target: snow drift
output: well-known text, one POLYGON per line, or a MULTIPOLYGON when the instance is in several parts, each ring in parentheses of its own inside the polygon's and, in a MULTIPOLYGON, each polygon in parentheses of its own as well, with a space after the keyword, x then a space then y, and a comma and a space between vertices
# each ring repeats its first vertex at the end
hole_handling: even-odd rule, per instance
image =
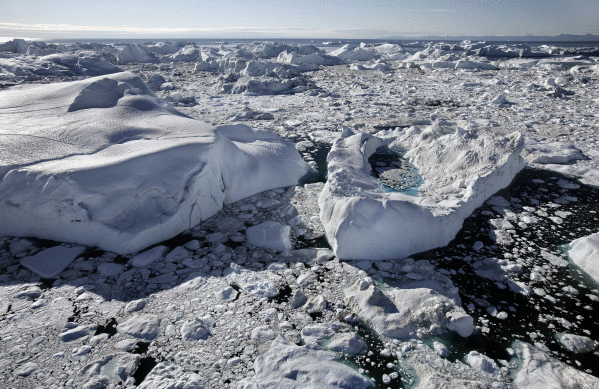
POLYGON ((475 134, 458 127, 454 128, 434 125, 422 132, 415 127, 406 132, 397 129, 387 140, 344 127, 341 135, 335 142, 328 156, 328 180, 319 198, 320 215, 328 240, 339 259, 360 259, 375 260, 394 259, 448 244, 461 228, 464 219, 494 193, 510 184, 513 178, 525 165, 519 154, 523 147, 523 140, 520 133, 516 132, 506 137, 495 137, 475 134), (419 170, 424 182, 420 188, 420 196, 416 197, 397 192, 384 192, 370 174, 372 170, 367 160, 377 149, 389 142, 392 149, 406 152, 405 156, 419 170))
POLYGON ((213 215, 226 204, 268 189, 296 184, 308 168, 291 143, 268 131, 256 131, 242 125, 214 127, 206 123, 189 118, 159 100, 140 78, 131 73, 124 72, 80 81, 29 87, 5 91, 0 96, 0 107, 3 117, 0 134, 0 235, 36 237, 95 246, 122 254, 134 252, 174 236, 213 215))

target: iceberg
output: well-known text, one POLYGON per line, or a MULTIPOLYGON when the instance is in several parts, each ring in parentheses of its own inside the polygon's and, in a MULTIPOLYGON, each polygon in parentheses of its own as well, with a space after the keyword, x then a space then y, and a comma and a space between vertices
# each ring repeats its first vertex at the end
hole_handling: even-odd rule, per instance
POLYGON ((578 266, 594 279, 597 282, 599 282, 599 233, 596 233, 577 239, 571 242, 568 246, 568 254, 574 263, 578 266))
POLYGON ((157 56, 146 48, 143 44, 132 43, 126 45, 121 52, 117 54, 117 58, 118 62, 123 63, 156 63, 160 61, 157 56))
POLYGON ((514 177, 524 166, 524 161, 519 155, 523 147, 523 138, 518 131, 501 138, 475 133, 463 129, 434 125, 422 132, 415 127, 405 133, 400 130, 395 130, 395 135, 384 139, 344 127, 341 135, 335 142, 328 156, 328 180, 319 197, 320 216, 329 242, 339 259, 370 260, 398 259, 419 252, 447 245, 462 227, 463 221, 497 191, 509 185, 514 177), (406 152, 405 156, 419 170, 423 180, 419 196, 412 196, 399 192, 385 192, 371 176, 371 167, 367 159, 378 149, 388 143, 392 149, 406 152))
POLYGON ((295 184, 309 169, 292 143, 269 131, 255 130, 243 125, 228 125, 217 127, 189 118, 160 100, 139 77, 131 73, 124 72, 79 81, 27 87, 3 92, 0 101, 3 118, 0 136, 0 235, 41 238, 98 247, 121 254, 132 253, 172 237, 210 217, 227 204, 266 190, 295 184))

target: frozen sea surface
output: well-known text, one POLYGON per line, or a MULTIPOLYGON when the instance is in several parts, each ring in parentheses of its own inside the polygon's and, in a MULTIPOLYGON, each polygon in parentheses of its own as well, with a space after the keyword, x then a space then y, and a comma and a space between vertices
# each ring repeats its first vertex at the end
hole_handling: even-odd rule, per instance
MULTIPOLYGON (((110 107, 85 109, 86 96, 63 94, 69 103, 52 107, 49 99, 36 106, 59 110, 66 124, 78 114, 82 124, 92 125, 93 111, 124 110, 116 124, 156 130, 161 121, 202 124, 215 139, 221 134, 247 152, 246 135, 272 133, 266 144, 279 138, 287 156, 299 154, 313 170, 300 183, 280 183, 249 194, 234 182, 282 179, 278 162, 274 172, 253 175, 248 169, 231 168, 222 208, 141 252, 118 253, 90 246, 8 234, 0 239, 0 374, 5 386, 18 388, 141 387, 231 388, 288 383, 293 386, 440 388, 527 388, 536 386, 594 388, 599 387, 596 311, 599 307, 599 287, 589 274, 569 260, 567 244, 598 232, 599 173, 597 48, 535 46, 473 42, 346 45, 340 41, 326 54, 317 47, 259 42, 254 44, 193 47, 193 42, 142 44, 128 50, 140 63, 117 63, 118 48, 100 44, 78 44, 72 53, 60 46, 13 42, 4 46, 0 68, 1 100, 27 91, 60 89, 58 81, 79 81, 78 87, 94 81, 74 64, 96 63, 87 50, 96 50, 109 63, 134 74, 104 76, 97 80, 119 80, 143 91, 135 96, 129 88, 113 107, 115 89, 106 88, 91 101, 110 107), (320 216, 319 198, 331 176, 326 158, 345 127, 363 139, 376 138, 419 170, 418 194, 440 202, 464 197, 470 185, 457 174, 477 166, 479 179, 499 165, 500 157, 453 165, 451 142, 478 142, 479 156, 493 157, 496 141, 518 131, 524 141, 525 169, 506 176, 504 190, 492 190, 452 233, 454 237, 430 250, 378 260, 339 260, 326 238, 328 233, 320 216), (435 175, 426 169, 446 150, 435 175), (154 104, 150 111, 137 109, 140 100, 154 104), (34 72, 45 63, 55 74, 34 72), (326 56, 336 50, 338 64, 326 56), (134 121, 150 114, 152 121, 134 121)), ((39 96, 24 98, 20 115, 0 112, 1 131, 20 129, 18 120, 37 115, 39 127, 56 131, 63 145, 40 149, 49 155, 62 155, 63 147, 94 147, 113 143, 84 138, 82 133, 60 131, 51 115, 33 114, 39 96)), ((170 181, 183 154, 132 172, 157 173, 170 181)), ((3 171, 0 196, 27 191, 26 185, 9 185, 10 162, 3 171)), ((167 136, 145 133, 126 139, 120 146, 167 136)), ((45 180, 37 171, 22 176, 31 189, 45 180)), ((225 164, 248 167, 227 148, 225 164)), ((360 165, 375 170, 385 167, 365 157, 360 165)), ((180 126, 173 131, 188 140, 193 137, 180 126)), ((363 177, 380 189, 370 171, 363 177)), ((30 204, 40 204, 40 196, 32 196, 30 204)), ((105 185, 97 174, 91 183, 105 185)), ((63 192, 55 192, 55 200, 66 198, 63 192)), ((421 235, 422 247, 432 242, 421 235)), ((119 205, 108 201, 106 211, 119 205)), ((24 148, 1 149, 13 153, 24 148)))

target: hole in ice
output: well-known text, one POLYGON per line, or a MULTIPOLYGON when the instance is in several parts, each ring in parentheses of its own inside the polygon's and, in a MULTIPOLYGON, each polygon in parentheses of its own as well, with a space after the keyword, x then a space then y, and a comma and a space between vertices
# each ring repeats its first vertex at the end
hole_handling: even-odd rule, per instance
POLYGON ((132 352, 135 354, 144 354, 148 351, 150 344, 150 342, 138 342, 135 347, 135 348, 132 352))
POLYGON ((328 144, 318 142, 314 142, 314 146, 305 148, 304 157, 307 153, 316 164, 315 169, 318 173, 307 176, 303 177, 300 183, 302 185, 319 182, 326 182, 326 177, 328 173, 327 158, 332 146, 328 144))
POLYGON ((293 291, 290 287, 290 286, 286 284, 282 289, 279 289, 279 294, 272 299, 273 303, 280 304, 284 302, 288 302, 290 298, 293 293, 293 291))
POLYGON ((399 153, 391 150, 386 146, 378 148, 369 158, 368 161, 372 168, 372 174, 377 180, 382 189, 387 192, 398 192, 417 197, 419 193, 418 187, 424 182, 417 169, 399 153))
POLYGON ((390 386, 394 388, 404 388, 404 378, 401 372, 398 371, 398 360, 395 355, 391 354, 387 356, 380 353, 386 348, 381 339, 367 324, 360 320, 352 324, 353 329, 363 340, 367 345, 367 349, 364 354, 352 355, 344 354, 338 358, 343 363, 357 370, 364 369, 363 375, 374 379, 374 388, 386 388, 390 386), (399 377, 395 379, 389 384, 383 384, 383 374, 390 375, 395 372, 399 373, 399 377))
POLYGON ((105 325, 99 325, 96 331, 96 335, 100 334, 105 333, 110 337, 114 336, 117 332, 117 324, 118 324, 115 318, 111 318, 105 325))
POLYGON ((148 357, 142 358, 137 369, 133 375, 135 381, 135 385, 138 385, 142 383, 146 377, 157 364, 156 358, 146 356, 148 357))

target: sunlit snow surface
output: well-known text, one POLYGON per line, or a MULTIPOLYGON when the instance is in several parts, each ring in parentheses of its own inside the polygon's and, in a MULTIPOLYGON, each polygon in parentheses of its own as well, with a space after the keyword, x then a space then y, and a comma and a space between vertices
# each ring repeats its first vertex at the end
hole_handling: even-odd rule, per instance
POLYGON ((215 214, 223 205, 265 190, 297 183, 308 169, 291 143, 270 132, 253 130, 243 125, 227 125, 216 128, 206 123, 187 117, 157 98, 140 78, 130 72, 69 83, 57 83, 43 86, 22 88, 4 92, 0 98, 3 121, 0 137, 2 143, 0 173, 3 177, 0 187, 0 214, 3 220, 0 233, 11 236, 29 236, 94 246, 123 254, 134 252, 170 238, 215 214))
MULTIPOLYGON (((259 42, 242 48, 227 44, 221 47, 194 48, 191 41, 130 47, 126 53, 148 64, 116 64, 148 83, 166 120, 176 113, 164 100, 189 117, 212 124, 227 138, 269 130, 290 141, 314 170, 302 178, 302 185, 275 189, 224 201, 222 210, 144 252, 121 255, 95 248, 32 238, 0 237, 0 375, 6 387, 116 387, 255 388, 261 386, 318 387, 505 388, 567 387, 598 388, 596 311, 599 307, 599 286, 567 257, 569 243, 597 232, 599 192, 591 186, 599 183, 597 132, 597 49, 566 48, 482 43, 338 45, 336 58, 313 47, 259 42), (414 139, 448 140, 431 142, 431 156, 442 155, 453 139, 475 135, 483 152, 516 130, 522 134, 526 167, 503 189, 466 216, 449 244, 405 258, 401 253, 387 260, 340 261, 327 244, 318 201, 329 175, 326 158, 344 125, 364 139, 377 138, 414 167, 416 195, 442 201, 466 191, 469 185, 454 178, 461 165, 442 164, 435 169, 449 174, 431 174, 422 158, 427 150, 414 139), (222 127, 239 121, 248 127, 222 127), (327 65, 311 72, 318 61, 327 65)), ((52 65, 42 56, 51 55, 84 65, 58 46, 36 46, 14 41, 0 63, 1 97, 34 87, 11 84, 78 80, 85 74, 74 65, 52 65)), ((279 179, 279 168, 272 174, 249 175, 246 169, 231 169, 232 180, 279 179)), ((80 50, 96 50, 114 63, 118 50, 108 46, 80 44, 80 50)), ((385 177, 376 179, 369 170, 363 180, 381 193, 385 177)), ((360 165, 376 171, 378 161, 365 157, 360 165)), ((40 114, 40 128, 52 127, 52 122, 40 114)), ((110 105, 110 93, 94 103, 110 105)), ((62 147, 46 148, 46 153, 63 153, 62 147)), ((24 176, 36 185, 35 175, 24 176)), ((475 165, 464 164, 464 174, 475 165)))

